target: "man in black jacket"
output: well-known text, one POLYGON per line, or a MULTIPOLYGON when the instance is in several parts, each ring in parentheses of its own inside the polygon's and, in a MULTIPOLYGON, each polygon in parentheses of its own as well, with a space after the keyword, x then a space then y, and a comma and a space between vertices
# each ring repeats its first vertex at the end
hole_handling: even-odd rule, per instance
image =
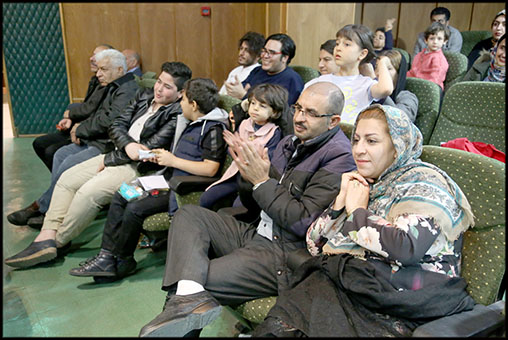
POLYGON ((52 172, 52 166, 54 153, 61 147, 71 143, 69 131, 73 123, 79 122, 89 117, 92 113, 96 111, 102 101, 105 87, 101 86, 96 75, 97 70, 97 66, 95 58, 96 54, 104 50, 112 48, 110 45, 99 45, 94 50, 90 60, 90 69, 93 74, 90 80, 83 103, 75 103, 69 104, 57 126, 58 132, 47 134, 36 138, 32 144, 35 152, 48 168, 52 172))
POLYGON ((236 138, 227 141, 233 158, 243 178, 253 185, 252 196, 262 210, 257 221, 251 224, 238 221, 234 217, 216 213, 198 206, 188 205, 181 207, 174 216, 168 234, 166 268, 162 289, 168 292, 163 312, 141 329, 140 336, 180 337, 205 326, 220 314, 221 308, 220 304, 235 305, 257 298, 277 295, 288 287, 290 271, 286 264, 289 251, 304 248, 307 228, 329 205, 339 192, 342 173, 356 169, 352 155, 350 142, 339 127, 340 117, 344 103, 342 91, 332 83, 323 82, 314 84, 303 91, 296 103, 293 121, 295 135, 289 135, 280 141, 270 160, 266 149, 260 154, 249 142, 236 138))
POLYGON ((69 245, 71 240, 78 235, 93 221, 102 207, 110 203, 112 197, 123 182, 129 183, 145 171, 141 167, 150 163, 140 162, 139 151, 157 148, 170 148, 174 137, 177 117, 182 112, 180 102, 184 83, 192 77, 192 72, 185 64, 178 62, 167 62, 162 65, 162 70, 153 89, 139 89, 135 99, 112 124, 108 132, 117 147, 74 166, 64 173, 57 182, 49 210, 47 212, 41 232, 30 246, 18 254, 7 259, 5 263, 14 267, 28 267, 54 259, 57 255, 57 249, 69 245))
POLYGON ((108 129, 115 118, 120 115, 134 97, 138 88, 132 73, 126 73, 126 59, 122 53, 112 48, 99 52, 95 57, 98 66, 97 77, 101 87, 105 87, 101 104, 89 117, 73 125, 70 130, 71 144, 60 147, 54 155, 50 186, 42 196, 28 207, 10 214, 6 217, 10 223, 17 225, 41 226, 43 217, 48 209, 56 182, 65 171, 73 166, 98 155, 113 150, 113 145, 108 135, 108 129), (36 220, 30 223, 29 219, 36 220))

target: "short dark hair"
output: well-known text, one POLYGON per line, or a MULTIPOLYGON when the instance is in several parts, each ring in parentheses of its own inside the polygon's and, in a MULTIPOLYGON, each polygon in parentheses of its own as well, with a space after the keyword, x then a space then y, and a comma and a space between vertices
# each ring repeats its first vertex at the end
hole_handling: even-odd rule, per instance
POLYGON ((288 56, 287 64, 288 66, 290 62, 295 55, 296 50, 296 46, 293 40, 288 35, 281 33, 271 34, 268 38, 266 38, 264 45, 270 40, 275 40, 281 42, 282 46, 281 47, 281 51, 283 55, 288 56))
POLYGON ((238 47, 240 48, 244 40, 247 44, 249 53, 257 57, 259 57, 261 53, 261 51, 264 46, 265 39, 263 35, 259 33, 251 31, 249 31, 239 40, 238 47))
POLYGON ((171 75, 178 90, 180 91, 183 87, 184 83, 188 80, 192 78, 192 71, 188 66, 181 62, 164 62, 161 67, 161 72, 165 72, 171 75))
POLYGON ((198 104, 198 109, 202 114, 206 114, 216 108, 218 104, 219 100, 218 88, 213 80, 206 78, 195 78, 185 81, 184 87, 185 95, 190 102, 194 101, 198 104))
POLYGON ((275 114, 267 119, 271 123, 280 117, 283 111, 287 107, 288 95, 288 90, 280 85, 274 84, 264 83, 254 86, 253 88, 249 93, 248 99, 249 103, 253 97, 258 101, 265 104, 270 106, 275 114))
POLYGON ((434 22, 425 30, 424 35, 425 39, 428 39, 430 35, 434 35, 442 31, 444 32, 444 37, 446 42, 449 39, 450 35, 450 31, 447 27, 442 24, 438 22, 434 22))
POLYGON ((334 49, 336 45, 336 39, 330 39, 328 40, 320 46, 320 50, 324 50, 331 54, 332 56, 334 53, 334 49))
POLYGON ((379 32, 378 31, 385 33, 385 28, 384 27, 380 27, 376 29, 375 32, 379 32))
POLYGON ((336 35, 337 38, 344 37, 353 41, 358 44, 361 49, 367 49, 368 52, 367 55, 360 63, 361 64, 369 62, 375 57, 375 54, 373 44, 373 34, 371 30, 367 26, 363 25, 350 24, 345 26, 338 31, 336 35))
POLYGON ((449 10, 447 8, 443 7, 436 7, 431 11, 430 18, 435 15, 445 15, 446 22, 447 21, 449 21, 451 14, 449 10))

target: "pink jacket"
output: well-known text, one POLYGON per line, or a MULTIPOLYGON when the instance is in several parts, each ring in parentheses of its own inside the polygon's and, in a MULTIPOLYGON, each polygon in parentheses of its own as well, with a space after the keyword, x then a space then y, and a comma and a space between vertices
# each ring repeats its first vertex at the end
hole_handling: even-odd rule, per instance
MULTIPOLYGON (((247 140, 253 141, 254 145, 258 145, 263 146, 271 139, 277 127, 274 123, 267 123, 260 128, 256 131, 254 131, 254 123, 251 118, 249 118, 242 121, 238 130, 239 134, 242 139, 247 140)), ((234 160, 229 167, 220 179, 209 186, 206 190, 213 186, 225 181, 232 177, 238 172, 238 168, 234 160)))
POLYGON ((432 53, 426 48, 416 55, 411 63, 411 69, 407 73, 407 77, 414 77, 429 80, 439 85, 444 91, 444 82, 448 68, 449 68, 448 62, 441 49, 432 53))

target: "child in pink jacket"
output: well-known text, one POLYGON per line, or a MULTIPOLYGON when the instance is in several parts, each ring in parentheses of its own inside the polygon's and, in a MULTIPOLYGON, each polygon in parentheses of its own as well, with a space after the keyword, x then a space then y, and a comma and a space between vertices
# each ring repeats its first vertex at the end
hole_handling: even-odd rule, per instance
POLYGON ((435 22, 427 28, 424 34, 427 47, 415 56, 411 64, 411 68, 407 73, 407 77, 415 77, 429 80, 439 85, 444 91, 444 82, 446 75, 449 66, 447 60, 442 51, 442 47, 449 38, 450 33, 448 28, 437 22, 435 22))

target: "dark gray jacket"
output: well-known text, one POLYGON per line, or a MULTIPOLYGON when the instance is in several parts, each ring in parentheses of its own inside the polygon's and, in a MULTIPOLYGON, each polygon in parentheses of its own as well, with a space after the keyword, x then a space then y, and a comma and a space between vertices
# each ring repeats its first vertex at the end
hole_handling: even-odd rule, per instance
POLYGON ((97 77, 95 75, 91 77, 84 100, 80 105, 74 105, 69 108, 69 117, 72 121, 74 123, 83 121, 91 115, 98 109, 104 98, 105 91, 106 87, 101 86, 99 82, 97 77))
POLYGON ((272 240, 274 259, 274 265, 279 275, 278 280, 279 290, 284 290, 288 284, 288 278, 287 257, 289 252, 295 249, 305 247, 305 235, 308 228, 311 224, 331 203, 339 193, 342 173, 353 171, 356 167, 351 151, 351 144, 340 128, 336 127, 311 140, 302 143, 292 134, 280 141, 271 159, 270 180, 260 185, 251 195, 259 206, 273 221, 273 236, 272 240))
POLYGON ((82 143, 97 147, 103 153, 113 150, 114 146, 108 135, 108 130, 114 119, 120 115, 135 96, 138 87, 135 81, 132 73, 128 73, 109 84, 105 87, 104 99, 98 109, 89 117, 80 123, 76 130, 76 137, 80 139, 82 143))
MULTIPOLYGON (((125 146, 132 142, 136 142, 128 133, 129 129, 136 120, 147 112, 151 104, 154 97, 153 89, 139 89, 135 98, 122 114, 115 119, 109 130, 109 136, 114 143, 117 149, 109 152, 105 155, 104 162, 105 166, 112 166, 121 165, 133 162, 128 156, 125 150, 125 146)), ((172 144, 175 134, 177 116, 182 113, 179 101, 160 107, 155 114, 146 121, 141 132, 139 143, 144 145, 150 149, 157 148, 164 148, 169 150, 172 144)), ((151 169, 150 164, 156 164, 149 162, 138 162, 138 172, 143 173, 151 169)))

